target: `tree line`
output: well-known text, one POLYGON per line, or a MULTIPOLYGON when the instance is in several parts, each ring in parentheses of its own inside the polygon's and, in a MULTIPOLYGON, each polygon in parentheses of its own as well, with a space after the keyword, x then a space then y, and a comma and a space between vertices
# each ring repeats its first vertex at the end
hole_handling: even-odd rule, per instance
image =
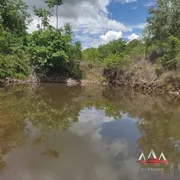
POLYGON ((105 45, 101 45, 97 48, 90 48, 83 51, 83 59, 88 62, 91 67, 94 63, 96 64, 97 62, 104 65, 107 69, 118 68, 116 67, 122 68, 132 63, 142 59, 149 60, 156 66, 157 72, 162 72, 168 70, 177 70, 180 64, 180 0, 157 0, 156 5, 149 7, 149 14, 147 18, 147 24, 142 34, 142 38, 128 42, 122 39, 112 41, 105 45))
POLYGON ((48 76, 62 76, 78 78, 82 78, 82 71, 79 64, 83 61, 87 63, 91 68, 94 64, 102 66, 107 69, 128 67, 131 63, 143 59, 147 59, 154 63, 158 71, 161 72, 168 70, 178 70, 180 59, 180 0, 157 0, 156 5, 149 8, 149 14, 147 18, 147 24, 141 39, 128 42, 122 39, 114 40, 107 44, 101 45, 97 48, 89 48, 83 51, 80 42, 73 42, 73 34, 71 24, 66 24, 62 27, 59 27, 59 18, 58 20, 59 7, 63 4, 63 0, 46 0, 45 2, 49 9, 37 9, 34 5, 34 15, 36 15, 38 19, 37 30, 30 34, 27 31, 28 26, 31 21, 31 17, 27 10, 27 5, 21 0, 1 0, 0 3, 0 78, 10 77, 19 78, 25 78, 33 71, 48 76), (50 26, 50 19, 52 16, 56 16, 56 27, 50 26))
POLYGON ((37 30, 32 33, 28 33, 27 30, 28 26, 31 21, 31 17, 27 10, 28 6, 24 2, 23 0, 1 0, 0 3, 0 78, 10 77, 17 78, 25 78, 34 71, 43 75, 49 76, 54 75, 59 76, 59 75, 63 76, 79 78, 81 77, 81 72, 79 66, 82 54, 81 42, 72 42, 73 35, 71 25, 67 23, 63 27, 59 28, 58 21, 58 16, 59 6, 63 4, 61 0, 47 0, 46 3, 50 10, 42 9, 37 9, 34 5, 34 13, 38 18, 37 30), (56 28, 55 28, 49 24, 50 19, 54 14, 56 17, 56 28))

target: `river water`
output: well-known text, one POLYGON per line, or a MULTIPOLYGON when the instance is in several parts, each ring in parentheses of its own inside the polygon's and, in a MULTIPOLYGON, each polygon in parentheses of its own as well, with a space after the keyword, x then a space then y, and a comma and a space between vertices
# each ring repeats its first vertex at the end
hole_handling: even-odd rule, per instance
POLYGON ((130 92, 112 89, 105 89, 98 87, 71 87, 60 85, 43 84, 36 86, 16 86, 0 88, 0 180, 153 180, 172 180, 179 179, 180 143, 180 98, 161 95, 152 95, 135 92, 130 92), (145 165, 136 163, 142 151, 146 159, 152 148, 158 158, 162 151, 169 163, 168 165, 145 165))

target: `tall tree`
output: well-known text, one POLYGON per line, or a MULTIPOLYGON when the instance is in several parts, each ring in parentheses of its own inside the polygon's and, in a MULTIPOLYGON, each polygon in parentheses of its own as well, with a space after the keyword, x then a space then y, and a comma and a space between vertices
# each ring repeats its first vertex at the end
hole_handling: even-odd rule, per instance
POLYGON ((44 9, 36 9, 34 6, 34 13, 41 21, 38 25, 38 29, 44 29, 49 26, 49 18, 51 15, 52 14, 48 11, 44 9))
POLYGON ((60 28, 59 27, 59 7, 63 4, 62 0, 48 0, 44 1, 46 2, 49 8, 54 9, 55 7, 56 11, 55 9, 56 21, 56 29, 60 28))
POLYGON ((149 16, 147 19, 147 26, 145 32, 145 39, 147 47, 146 52, 148 52, 148 49, 151 45, 154 49, 153 50, 156 54, 157 57, 162 57, 158 60, 163 64, 164 68, 171 69, 177 68, 177 66, 179 63, 180 41, 180 1, 178 0, 157 0, 157 3, 155 7, 151 6, 149 10, 149 16))
POLYGON ((172 36, 180 38, 180 30, 179 32, 180 26, 180 1, 178 0, 157 0, 157 2, 156 6, 151 6, 149 10, 149 16, 147 19, 147 28, 146 32, 148 32, 148 36, 152 38, 153 41, 166 41, 166 38, 172 35, 172 36))

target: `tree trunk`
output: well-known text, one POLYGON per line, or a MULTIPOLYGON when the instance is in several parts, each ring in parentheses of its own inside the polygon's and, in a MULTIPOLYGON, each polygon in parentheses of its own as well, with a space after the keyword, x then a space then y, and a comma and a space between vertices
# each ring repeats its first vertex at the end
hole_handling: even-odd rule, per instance
POLYGON ((58 17, 58 4, 56 7, 56 27, 57 31, 59 27, 58 24, 58 20, 59 22, 58 17))

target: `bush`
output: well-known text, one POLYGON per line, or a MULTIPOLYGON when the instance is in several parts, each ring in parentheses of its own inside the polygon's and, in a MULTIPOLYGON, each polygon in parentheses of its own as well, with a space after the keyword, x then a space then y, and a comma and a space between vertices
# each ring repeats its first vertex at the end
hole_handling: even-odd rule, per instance
POLYGON ((179 64, 180 58, 180 40, 177 38, 173 36, 170 36, 167 40, 167 42, 165 43, 161 43, 161 46, 158 48, 161 49, 161 54, 159 54, 160 57, 158 59, 158 63, 160 63, 164 68, 165 69, 172 70, 177 68, 179 64))
POLYGON ((130 56, 126 55, 125 56, 121 55, 116 55, 116 54, 114 55, 112 54, 110 55, 106 58, 104 59, 104 63, 106 67, 110 69, 113 68, 118 67, 123 68, 130 64, 131 62, 130 56))
POLYGON ((30 60, 36 71, 43 74, 50 75, 50 76, 56 74, 56 75, 65 76, 69 76, 80 77, 81 72, 79 67, 80 61, 82 57, 81 48, 81 44, 78 42, 72 45, 71 38, 72 35, 67 34, 62 30, 64 29, 58 30, 53 29, 49 29, 42 31, 35 31, 29 39, 29 52, 31 56, 30 60))
POLYGON ((27 77, 28 76, 30 72, 30 68, 28 60, 24 57, 24 59, 20 58, 16 55, 0 55, 0 78, 4 78, 7 77, 23 79, 27 77))
POLYGON ((162 69, 161 65, 157 65, 155 69, 155 72, 158 77, 160 77, 163 73, 163 67, 162 69))

